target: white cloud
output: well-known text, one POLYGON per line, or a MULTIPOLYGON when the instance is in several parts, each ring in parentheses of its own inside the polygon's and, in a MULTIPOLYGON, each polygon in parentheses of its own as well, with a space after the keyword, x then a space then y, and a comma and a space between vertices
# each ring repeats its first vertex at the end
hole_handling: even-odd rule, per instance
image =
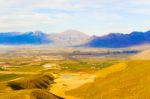
MULTIPOLYGON (((130 23, 131 25, 129 16, 131 16, 135 17, 134 21, 136 21, 136 15, 150 16, 150 1, 148 0, 97 0, 1 0, 0 3, 0 31, 7 30, 11 31, 12 30, 17 30, 19 26, 21 30, 25 30, 30 29, 34 29, 38 26, 44 25, 49 26, 56 25, 54 26, 62 27, 59 25, 67 24, 65 23, 71 24, 75 24, 72 22, 80 21, 79 27, 80 25, 84 26, 84 21, 82 24, 82 20, 87 19, 89 19, 89 25, 93 20, 95 23, 95 27, 99 28, 99 26, 103 25, 107 26, 105 28, 110 24, 114 24, 117 28, 117 22, 126 22, 126 20, 129 20, 129 25, 130 23), (99 20, 98 22, 94 20, 99 20), (101 23, 101 22, 105 22, 106 23, 101 23)), ((82 27, 80 28, 84 28, 86 27, 82 27)), ((89 27, 86 28, 89 29, 89 27)))

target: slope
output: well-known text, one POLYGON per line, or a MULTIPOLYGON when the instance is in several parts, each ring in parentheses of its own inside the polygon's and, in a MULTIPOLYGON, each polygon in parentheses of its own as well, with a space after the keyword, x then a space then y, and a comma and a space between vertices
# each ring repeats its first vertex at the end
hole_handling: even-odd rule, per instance
POLYGON ((135 55, 131 56, 131 59, 138 60, 150 60, 150 49, 146 49, 148 50, 145 50, 135 55))
MULTIPOLYGON (((144 61, 140 60, 142 61, 130 61, 126 63, 127 67, 124 70, 113 73, 103 77, 100 77, 96 78, 95 82, 86 84, 74 90, 67 92, 67 94, 71 95, 85 99, 125 99, 148 99, 150 98, 149 93, 150 95, 150 85, 149 87, 150 81, 150 74, 149 69, 150 71, 150 61, 144 61)), ((98 72, 101 73, 101 72, 102 71, 98 72)))

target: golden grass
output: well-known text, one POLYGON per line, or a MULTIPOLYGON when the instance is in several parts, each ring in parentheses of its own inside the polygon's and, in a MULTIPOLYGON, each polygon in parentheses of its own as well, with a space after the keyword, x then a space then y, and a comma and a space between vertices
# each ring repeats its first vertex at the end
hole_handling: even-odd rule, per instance
POLYGON ((31 90, 21 90, 17 91, 8 91, 4 93, 0 93, 0 99, 30 99, 30 96, 31 90))
POLYGON ((49 74, 50 75, 39 75, 35 77, 32 77, 24 79, 13 81, 9 82, 8 85, 9 86, 13 89, 15 90, 26 89, 31 89, 35 88, 44 89, 48 88, 50 84, 54 83, 54 77, 53 76, 49 74))
MULTIPOLYGON (((70 74, 72 73, 66 73, 68 74, 64 74, 59 78, 54 81, 57 83, 53 84, 53 85, 50 90, 50 92, 58 96, 64 97, 66 99, 66 98, 69 99, 67 95, 64 93, 68 90, 69 90, 77 88, 87 83, 92 82, 94 81, 95 75, 84 73, 80 74, 82 73, 76 73, 72 74, 74 73, 70 74)), ((69 97, 71 97, 70 95, 69 97)))
POLYGON ((27 89, 27 90, 8 91, 7 93, 0 93, 0 99, 63 99, 63 98, 56 96, 51 93, 50 94, 47 90, 41 89, 30 89, 32 90, 27 89))
POLYGON ((148 99, 150 98, 149 93, 150 95, 150 61, 142 61, 136 60, 138 61, 131 61, 126 63, 127 65, 127 66, 124 70, 113 73, 104 77, 99 77, 94 81, 96 82, 86 84, 82 86, 81 87, 67 92, 68 95, 70 95, 83 98, 84 99, 148 99))
POLYGON ((24 66, 17 68, 13 69, 14 72, 36 72, 40 71, 44 69, 42 66, 24 66))
POLYGON ((1 86, 0 91, 0 99, 63 99, 60 97, 56 96, 49 92, 48 91, 52 83, 54 83, 54 77, 50 74, 43 74, 39 75, 36 75, 28 77, 30 78, 25 78, 17 80, 12 81, 8 83, 8 86, 7 84, 3 82, 3 84, 1 81, 0 86, 1 86), (8 88, 11 87, 12 89, 8 88))
POLYGON ((54 95, 54 94, 47 92, 49 91, 38 89, 37 89, 31 92, 31 99, 64 99, 62 98, 54 95))
POLYGON ((126 63, 125 62, 121 62, 121 63, 113 65, 109 67, 103 69, 96 72, 95 75, 98 77, 102 77, 103 78, 110 74, 112 74, 112 73, 124 70, 126 67, 126 63))

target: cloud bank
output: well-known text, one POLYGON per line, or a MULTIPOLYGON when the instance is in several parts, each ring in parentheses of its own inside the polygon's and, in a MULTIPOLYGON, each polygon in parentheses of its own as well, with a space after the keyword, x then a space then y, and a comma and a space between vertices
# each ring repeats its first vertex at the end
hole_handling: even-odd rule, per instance
POLYGON ((42 30, 46 32, 58 32, 63 31, 63 30, 72 28, 73 29, 77 29, 87 33, 102 35, 109 32, 127 32, 135 30, 142 30, 149 29, 150 25, 148 22, 150 21, 149 16, 150 18, 150 1, 148 0, 95 0, 1 0, 0 3, 0 31, 23 31, 42 30))

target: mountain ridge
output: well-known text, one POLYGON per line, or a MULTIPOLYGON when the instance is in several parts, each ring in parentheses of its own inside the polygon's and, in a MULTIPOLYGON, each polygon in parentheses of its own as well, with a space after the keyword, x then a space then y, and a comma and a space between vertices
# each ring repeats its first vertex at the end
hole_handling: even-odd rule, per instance
POLYGON ((116 48, 127 47, 137 45, 139 44, 150 43, 150 31, 142 32, 135 31, 128 34, 118 33, 111 33, 107 35, 101 36, 97 36, 93 37, 90 41, 83 45, 83 46, 88 47, 93 47, 97 48, 101 47, 112 48, 116 48))
POLYGON ((32 44, 30 45, 46 44, 54 46, 62 46, 60 47, 68 46, 72 46, 82 44, 90 37, 84 33, 80 32, 76 30, 67 30, 61 33, 54 33, 48 34, 40 31, 28 32, 1 32, 0 35, 0 44, 9 45, 17 45, 32 44))
POLYGON ((47 44, 58 47, 83 47, 102 48, 120 48, 134 46, 142 44, 149 44, 150 42, 150 30, 145 32, 135 31, 132 32, 128 34, 118 33, 110 33, 106 35, 102 36, 96 36, 98 35, 90 36, 82 32, 75 30, 70 30, 72 29, 59 33, 55 33, 47 34, 43 32, 39 31, 32 32, 1 32, 0 35, 0 44, 9 45, 17 45, 30 44, 34 45, 34 44, 38 45, 39 44, 47 44))
POLYGON ((17 32, 9 32, 7 33, 0 33, 0 37, 1 39, 0 40, 0 44, 12 45, 16 45, 29 44, 41 44, 53 42, 51 40, 47 38, 47 35, 41 32, 37 33, 33 32, 27 32, 23 33, 17 32))

